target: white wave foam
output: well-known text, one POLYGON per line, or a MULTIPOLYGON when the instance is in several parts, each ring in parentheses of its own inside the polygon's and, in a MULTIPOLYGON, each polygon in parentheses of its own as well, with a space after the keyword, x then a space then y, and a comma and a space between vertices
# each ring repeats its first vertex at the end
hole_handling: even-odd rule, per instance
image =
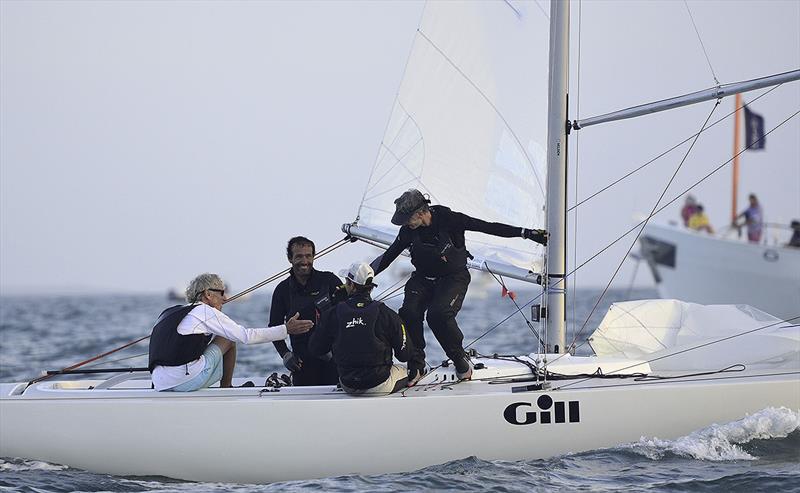
POLYGON ((758 439, 782 438, 800 428, 800 414, 785 407, 779 408, 768 408, 739 420, 721 425, 715 424, 674 440, 662 440, 656 437, 651 438, 643 437, 638 442, 625 447, 656 461, 669 453, 701 460, 718 461, 747 460, 757 460, 739 445, 758 439))
POLYGON ((33 470, 45 470, 54 471, 67 469, 69 466, 48 463, 43 461, 16 459, 9 461, 0 458, 0 472, 15 472, 33 470))

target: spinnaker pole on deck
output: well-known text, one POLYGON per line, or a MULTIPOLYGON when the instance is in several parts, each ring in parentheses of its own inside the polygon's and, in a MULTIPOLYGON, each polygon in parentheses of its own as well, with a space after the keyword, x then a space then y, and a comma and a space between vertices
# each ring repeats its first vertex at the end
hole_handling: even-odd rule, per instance
POLYGON ((547 221, 546 226, 549 236, 547 247, 545 290, 546 324, 548 344, 553 346, 554 351, 560 353, 565 352, 566 338, 566 298, 566 208, 567 192, 566 187, 567 147, 569 63, 569 1, 551 0, 550 9, 550 31, 547 156, 548 173, 546 205, 547 221))

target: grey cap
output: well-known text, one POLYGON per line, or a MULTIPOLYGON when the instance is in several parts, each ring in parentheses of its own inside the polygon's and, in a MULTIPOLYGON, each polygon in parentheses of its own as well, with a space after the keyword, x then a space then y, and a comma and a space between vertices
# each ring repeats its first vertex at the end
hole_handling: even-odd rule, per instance
POLYGON ((411 217, 415 213, 430 202, 418 189, 410 189, 402 194, 401 196, 394 201, 396 207, 396 211, 390 221, 394 224, 400 226, 404 225, 411 217))

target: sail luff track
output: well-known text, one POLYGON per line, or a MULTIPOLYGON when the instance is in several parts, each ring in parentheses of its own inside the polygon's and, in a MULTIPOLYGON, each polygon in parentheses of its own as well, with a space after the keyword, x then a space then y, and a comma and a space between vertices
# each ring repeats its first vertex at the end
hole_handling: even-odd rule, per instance
POLYGON ((593 125, 637 117, 658 112, 725 97, 762 88, 800 80, 800 69, 796 70, 741 82, 727 84, 655 102, 645 104, 581 120, 576 120, 573 124, 573 129, 578 130, 593 125))

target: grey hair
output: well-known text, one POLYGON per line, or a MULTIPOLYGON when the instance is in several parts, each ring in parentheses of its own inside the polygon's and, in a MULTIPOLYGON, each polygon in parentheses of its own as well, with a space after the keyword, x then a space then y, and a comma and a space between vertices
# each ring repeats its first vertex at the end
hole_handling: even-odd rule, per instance
POLYGON ((208 273, 204 273, 199 275, 190 282, 186 289, 185 294, 187 302, 192 303, 198 301, 203 292, 208 289, 225 289, 224 283, 218 274, 208 273))

